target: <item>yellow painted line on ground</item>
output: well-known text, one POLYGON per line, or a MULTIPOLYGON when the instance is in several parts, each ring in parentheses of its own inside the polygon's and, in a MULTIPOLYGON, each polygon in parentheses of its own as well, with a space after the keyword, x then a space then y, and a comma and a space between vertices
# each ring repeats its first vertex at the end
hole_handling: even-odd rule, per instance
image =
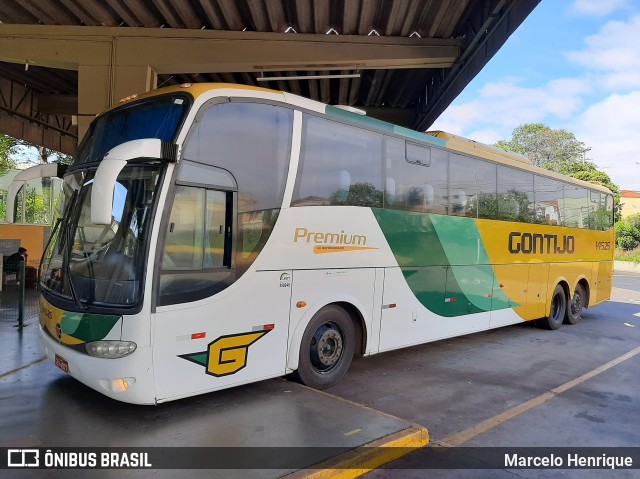
POLYGON ((301 470, 286 476, 286 479, 351 479, 359 477, 381 466, 427 445, 429 441, 428 431, 424 427, 412 424, 409 428, 374 441, 331 459, 313 466, 309 469, 301 470))
POLYGON ((494 416, 478 424, 458 433, 448 436, 441 441, 437 441, 436 445, 444 447, 456 447, 483 433, 488 431, 509 420, 540 405, 566 391, 600 374, 625 361, 640 354, 640 346, 631 351, 613 360, 606 363, 601 366, 536 397, 504 412, 494 416))
POLYGON ((393 461, 429 444, 429 434, 426 428, 389 414, 338 396, 300 384, 300 386, 308 390, 374 413, 381 416, 404 422, 410 426, 408 428, 376 440, 331 459, 315 465, 308 469, 298 471, 286 476, 285 479, 351 479, 359 477, 383 465, 393 461))

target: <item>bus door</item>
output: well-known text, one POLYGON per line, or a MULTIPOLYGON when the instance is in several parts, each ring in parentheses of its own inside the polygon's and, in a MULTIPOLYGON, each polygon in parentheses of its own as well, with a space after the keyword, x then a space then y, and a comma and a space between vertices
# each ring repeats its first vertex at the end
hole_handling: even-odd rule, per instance
MULTIPOLYGON (((237 259, 238 228, 234 205, 237 201, 237 192, 176 184, 175 198, 162 228, 165 236, 160 238, 158 259, 161 263, 155 295, 156 310, 152 317, 153 360, 157 399, 161 401, 285 374, 292 271, 249 271, 237 279, 237 259)), ((255 220, 250 233, 260 236, 255 220)))

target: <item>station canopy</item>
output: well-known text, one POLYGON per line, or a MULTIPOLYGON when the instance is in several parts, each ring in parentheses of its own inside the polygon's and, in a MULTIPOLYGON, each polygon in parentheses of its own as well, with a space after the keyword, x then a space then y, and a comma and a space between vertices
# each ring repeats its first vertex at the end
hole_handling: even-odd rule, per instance
POLYGON ((150 88, 189 82, 219 82, 240 83, 286 91, 330 104, 349 105, 366 110, 368 115, 421 131, 426 130, 493 56, 539 2, 538 0, 125 0, 1 0, 0 13, 0 133, 17 134, 41 145, 72 153, 78 138, 78 111, 88 117, 98 112, 84 109, 82 96, 91 90, 81 84, 82 62, 38 60, 38 44, 32 48, 32 62, 27 51, 20 50, 35 36, 53 41, 62 38, 109 38, 113 58, 111 75, 118 79, 117 68, 124 64, 125 49, 132 49, 141 63, 148 65, 155 76, 150 88), (174 47, 179 39, 182 50, 174 47))

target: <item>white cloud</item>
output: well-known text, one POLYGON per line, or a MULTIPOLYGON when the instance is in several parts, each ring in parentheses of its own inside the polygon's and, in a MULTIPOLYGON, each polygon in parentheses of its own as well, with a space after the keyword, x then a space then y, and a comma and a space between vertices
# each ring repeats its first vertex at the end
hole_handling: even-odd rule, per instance
POLYGON ((607 15, 621 9, 627 8, 629 3, 628 0, 576 0, 571 9, 574 13, 595 16, 602 16, 607 15))
POLYGON ((627 94, 614 94, 597 103, 593 104, 579 116, 573 126, 569 127, 572 132, 592 150, 587 155, 594 160, 597 165, 610 175, 613 181, 623 189, 640 190, 640 144, 636 141, 640 130, 640 108, 634 108, 633 105, 640 105, 640 90, 627 94))
MULTIPOLYGON (((587 155, 623 189, 640 190, 640 144, 637 140, 640 133, 640 48, 636 39, 640 26, 640 16, 636 15, 624 21, 610 21, 604 24, 596 34, 585 38, 583 49, 566 53, 567 58, 584 69, 572 78, 557 78, 538 86, 526 86, 523 79, 506 77, 487 83, 478 89, 474 100, 450 106, 433 125, 432 129, 441 129, 486 143, 494 143, 500 139, 509 140, 515 127, 527 123, 543 123, 553 128, 562 128, 573 133, 591 149, 587 155)), ((609 3, 604 1, 575 3, 583 9, 609 3)), ((622 8, 623 3, 616 2, 617 8, 622 8)))
POLYGON ((513 130, 521 124, 543 122, 550 117, 568 121, 578 113, 582 107, 581 95, 590 91, 590 82, 582 79, 557 79, 535 88, 528 88, 519 85, 520 81, 515 78, 509 78, 498 82, 488 83, 479 90, 477 99, 464 104, 450 106, 430 129, 440 129, 472 138, 478 141, 493 143, 500 139, 509 139, 513 130))
POLYGON ((585 49, 578 51, 572 51, 565 53, 568 59, 602 76, 598 84, 610 91, 627 91, 640 88, 640 57, 637 40, 637 33, 640 29, 640 16, 635 16, 626 21, 611 21, 604 25, 600 32, 585 39, 585 49))

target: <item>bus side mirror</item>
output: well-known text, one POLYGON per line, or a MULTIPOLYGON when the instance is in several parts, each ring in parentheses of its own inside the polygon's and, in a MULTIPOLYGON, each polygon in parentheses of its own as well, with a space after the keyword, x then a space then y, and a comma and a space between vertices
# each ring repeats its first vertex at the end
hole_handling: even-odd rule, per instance
POLYGON ((15 203, 16 197, 21 188, 30 180, 39 178, 50 177, 59 177, 61 169, 61 165, 54 163, 50 164, 45 164, 37 165, 22 171, 16 175, 9 187, 8 194, 6 212, 6 219, 8 223, 14 223, 15 219, 14 215, 15 211, 15 203))

